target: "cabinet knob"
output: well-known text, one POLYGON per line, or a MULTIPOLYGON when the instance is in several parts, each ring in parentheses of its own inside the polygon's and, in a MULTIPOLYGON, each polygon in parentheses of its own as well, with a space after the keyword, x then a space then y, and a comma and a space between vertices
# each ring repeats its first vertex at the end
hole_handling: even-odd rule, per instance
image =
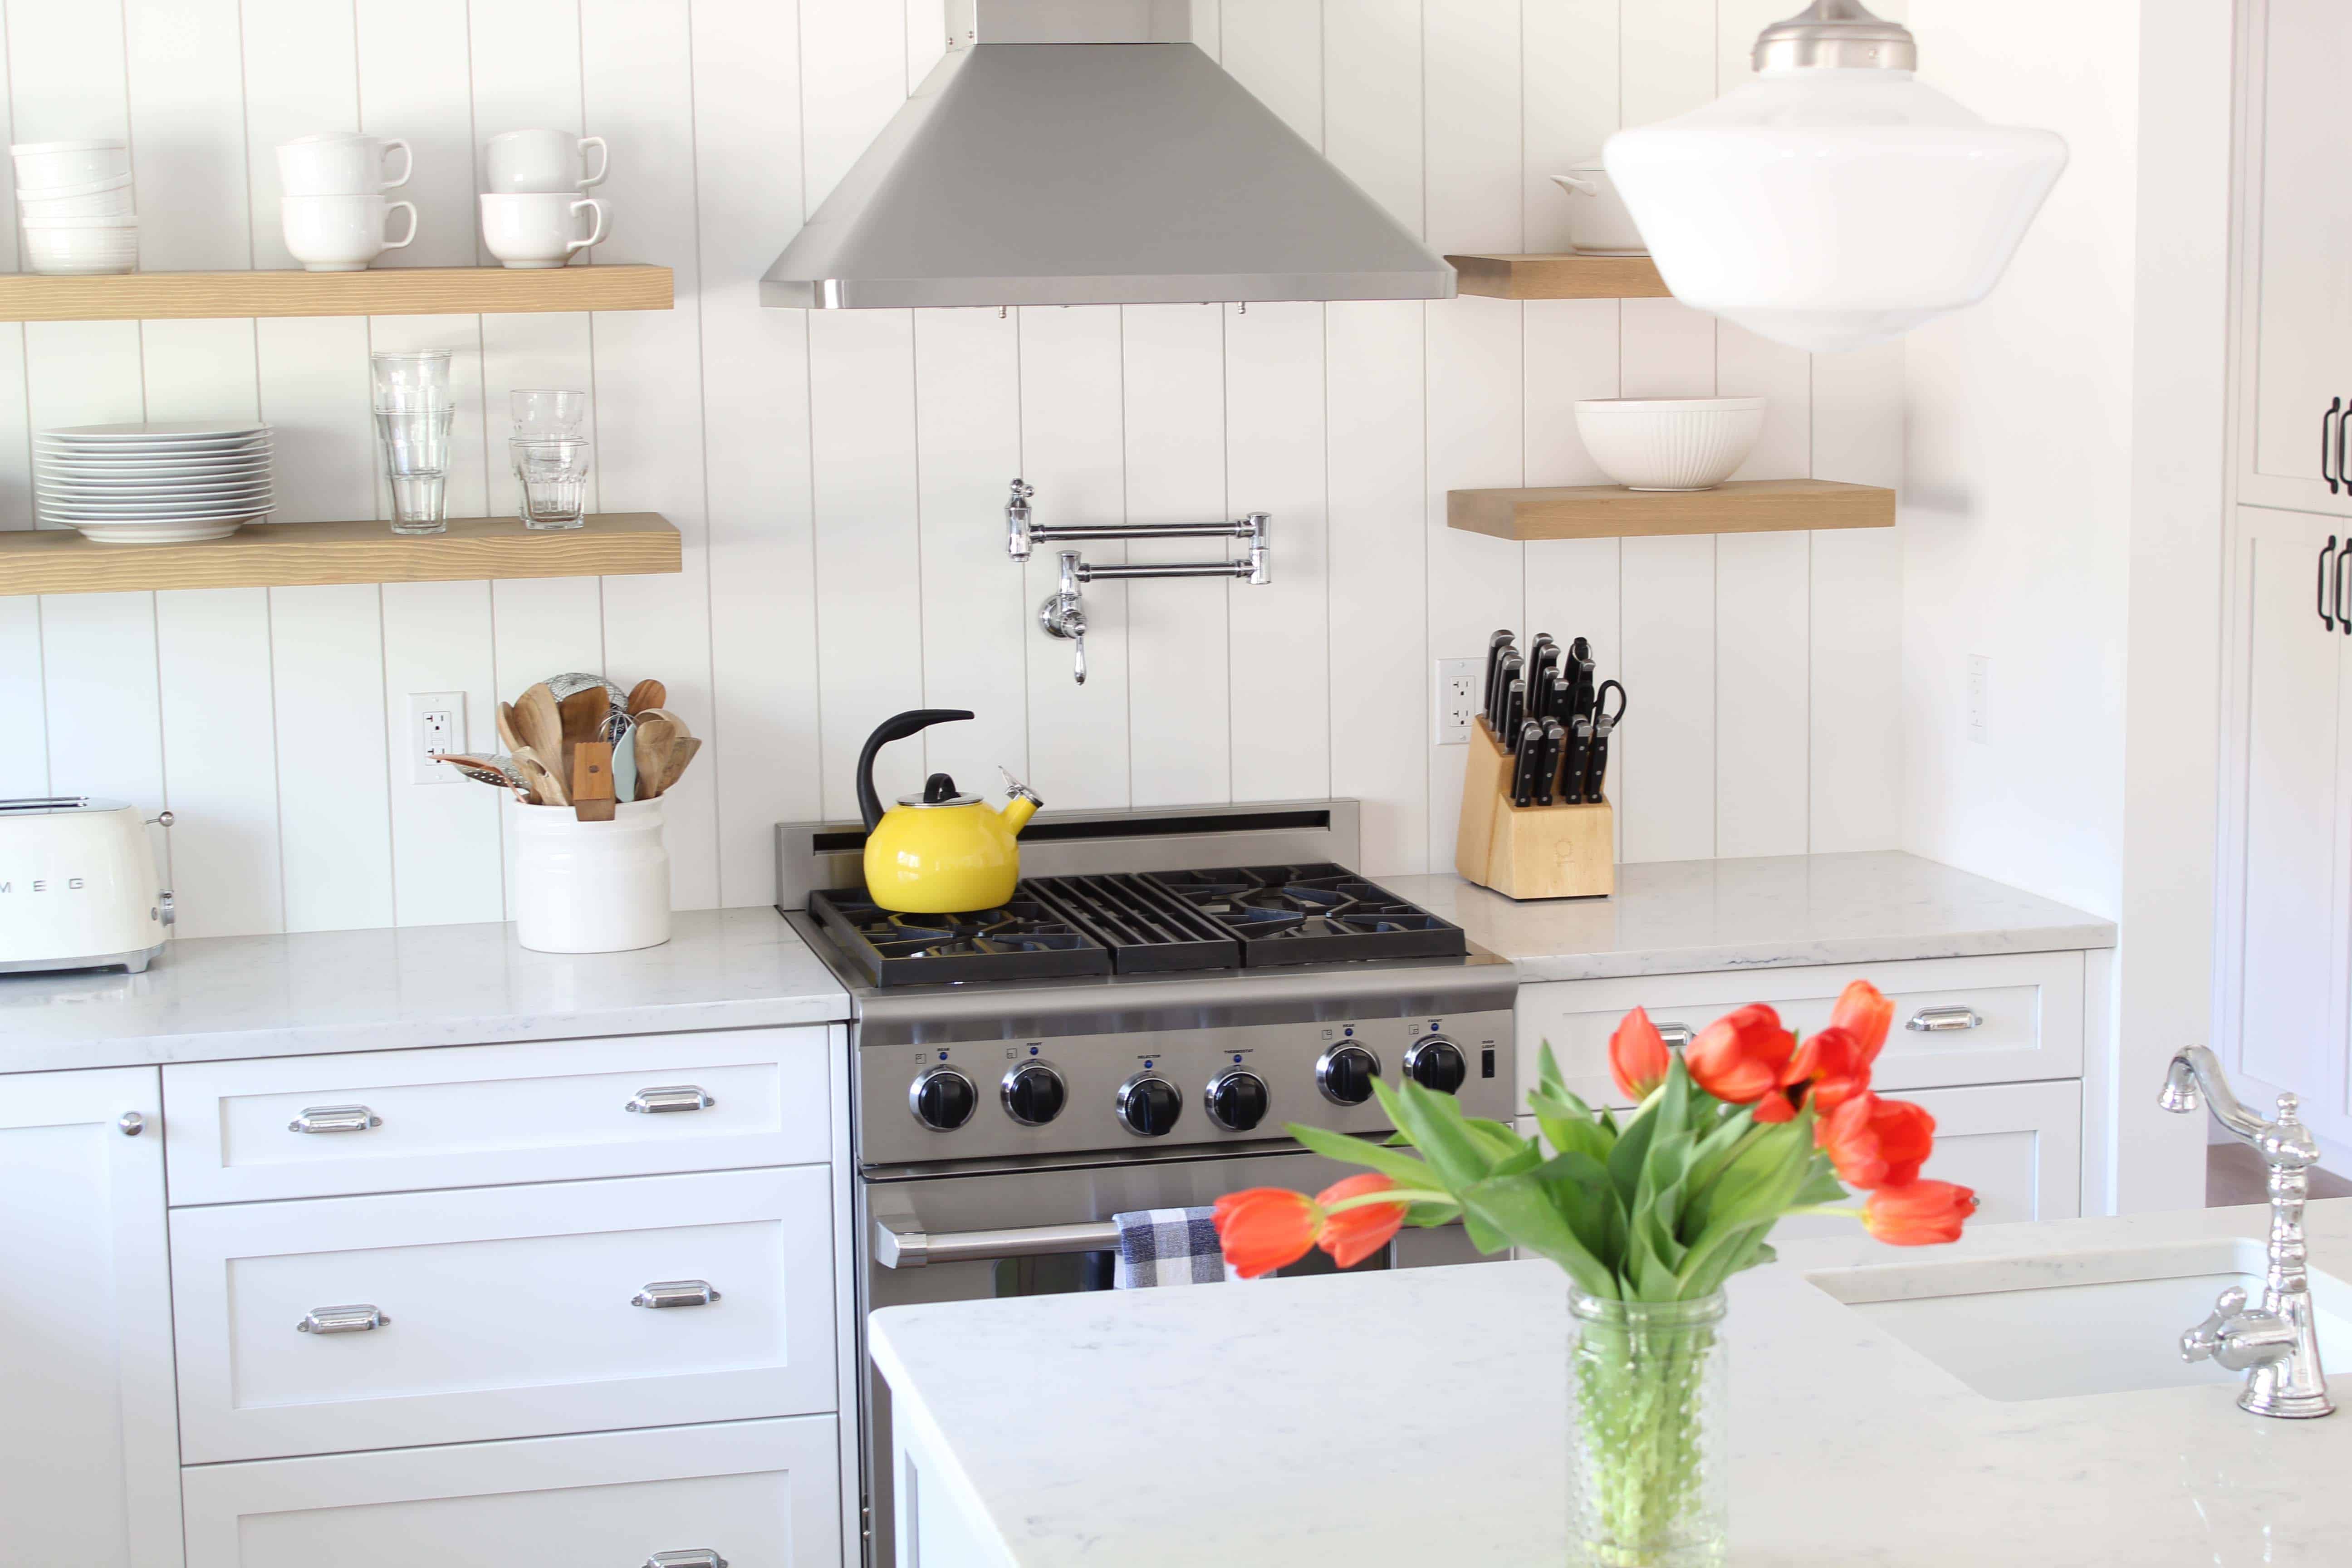
POLYGON ((1908 1030, 1919 1032, 1956 1032, 1977 1028, 1983 1021, 1979 1014, 1965 1006, 1948 1006, 1924 1009, 1914 1015, 1906 1025, 1908 1030))
POLYGON ((136 1137, 142 1133, 146 1125, 145 1118, 141 1112, 133 1110, 123 1113, 118 1120, 117 1125, 123 1135, 136 1137))
POLYGON ((298 1331, 317 1334, 333 1334, 371 1331, 387 1325, 391 1320, 372 1304, 352 1304, 311 1309, 297 1325, 298 1331))
POLYGON ((365 1105, 308 1107, 289 1123, 289 1130, 297 1133, 319 1134, 362 1132, 383 1125, 382 1121, 365 1105))
POLYGON ((697 1085, 641 1089, 624 1107, 628 1112, 666 1113, 697 1111, 715 1105, 715 1100, 697 1085))
POLYGON ((698 1549, 689 1551, 656 1552, 647 1559, 643 1568, 729 1568, 727 1561, 718 1552, 709 1549, 698 1549))
POLYGON ((641 1308, 664 1309, 705 1306, 720 1300, 720 1294, 708 1281, 697 1279, 650 1282, 631 1299, 631 1304, 641 1308))

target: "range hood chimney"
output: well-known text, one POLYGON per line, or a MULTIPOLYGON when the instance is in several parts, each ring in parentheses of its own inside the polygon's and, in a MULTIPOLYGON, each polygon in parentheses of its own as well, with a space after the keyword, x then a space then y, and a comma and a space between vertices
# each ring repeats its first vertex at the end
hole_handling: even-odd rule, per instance
POLYGON ((1191 42, 1187 0, 945 0, 949 51, 787 247, 760 285, 763 306, 812 309, 1452 298, 1453 269, 1191 42))

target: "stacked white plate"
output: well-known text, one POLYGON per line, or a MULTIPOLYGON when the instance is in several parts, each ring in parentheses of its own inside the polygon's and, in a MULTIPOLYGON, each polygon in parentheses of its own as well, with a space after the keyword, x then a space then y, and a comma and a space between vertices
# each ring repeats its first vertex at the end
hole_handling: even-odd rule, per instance
POLYGON ((269 426, 195 421, 85 426, 37 433, 34 437, 37 510, 42 522, 72 526, 94 542, 112 543, 175 543, 222 537, 274 510, 271 485, 272 444, 269 426))

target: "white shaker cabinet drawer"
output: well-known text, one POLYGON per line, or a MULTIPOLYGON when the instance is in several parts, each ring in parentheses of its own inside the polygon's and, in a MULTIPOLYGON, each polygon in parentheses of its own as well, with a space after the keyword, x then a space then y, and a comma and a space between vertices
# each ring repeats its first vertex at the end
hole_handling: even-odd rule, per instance
POLYGON ((172 1217, 173 1279, 184 1458, 189 1463, 807 1413, 836 1407, 830 1168, 799 1168, 176 1210, 172 1217))
POLYGON ((1522 985, 1518 993, 1516 1026, 1521 1089, 1535 1086, 1538 1048, 1548 1039, 1570 1088, 1594 1104, 1619 1102, 1606 1060, 1609 1037, 1630 1009, 1642 1005, 1663 1030, 1677 1025, 1696 1031, 1748 1002, 1769 1003, 1790 1026, 1808 1034, 1826 1025, 1839 993, 1853 978, 1871 980, 1896 1003, 1891 1033, 1874 1070, 1874 1087, 1890 1091, 2079 1077, 2082 1069, 2084 963, 2078 951, 1816 967, 1743 970, 1522 985))
POLYGON ((661 1553, 713 1552, 733 1568, 832 1568, 843 1560, 835 1419, 821 1416, 215 1466, 184 1472, 187 1568, 637 1568, 661 1553))
POLYGON ((829 1156, 829 1082, 837 1032, 822 1026, 182 1065, 163 1068, 171 1202, 188 1205, 824 1162, 829 1156))

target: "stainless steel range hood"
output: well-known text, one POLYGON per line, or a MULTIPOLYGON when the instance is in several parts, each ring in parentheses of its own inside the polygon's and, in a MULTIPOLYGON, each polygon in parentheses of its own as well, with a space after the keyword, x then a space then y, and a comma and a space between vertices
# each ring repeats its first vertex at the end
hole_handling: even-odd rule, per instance
POLYGON ((948 0, 949 52, 794 237, 761 283, 762 305, 803 309, 1452 298, 1454 271, 1192 43, 1183 0, 948 0))

